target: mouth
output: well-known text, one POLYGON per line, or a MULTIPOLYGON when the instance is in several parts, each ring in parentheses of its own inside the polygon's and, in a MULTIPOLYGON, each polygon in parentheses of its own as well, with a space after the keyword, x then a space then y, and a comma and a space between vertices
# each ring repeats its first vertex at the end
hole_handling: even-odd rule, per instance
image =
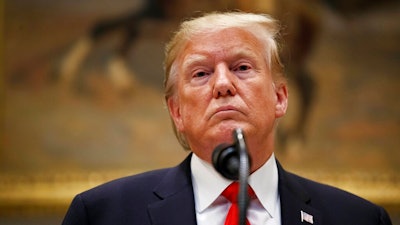
POLYGON ((242 114, 241 113, 241 112, 237 107, 229 105, 225 106, 219 107, 212 113, 211 117, 216 117, 214 116, 221 117, 227 119, 231 118, 238 113, 242 114))
POLYGON ((229 106, 224 106, 217 108, 216 113, 228 111, 238 111, 238 109, 236 107, 228 105, 229 106))

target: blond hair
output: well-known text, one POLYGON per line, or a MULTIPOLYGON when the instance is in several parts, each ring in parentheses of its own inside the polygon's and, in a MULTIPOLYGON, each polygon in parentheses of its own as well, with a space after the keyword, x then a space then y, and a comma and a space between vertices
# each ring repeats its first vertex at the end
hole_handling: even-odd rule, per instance
MULTIPOLYGON (((254 35, 260 42, 264 46, 265 60, 275 82, 279 81, 281 82, 285 80, 283 72, 283 66, 279 57, 279 48, 277 39, 279 32, 279 27, 277 21, 268 15, 264 14, 258 14, 239 12, 213 12, 200 17, 188 20, 183 22, 178 30, 166 46, 165 52, 164 69, 165 73, 164 82, 164 92, 166 101, 175 94, 175 85, 178 74, 177 73, 176 65, 179 55, 191 37, 205 33, 211 33, 230 28, 239 28, 247 31, 254 35)), ((183 134, 178 132, 173 121, 172 122, 174 132, 178 140, 183 147, 185 149, 189 150, 190 148, 183 134)))

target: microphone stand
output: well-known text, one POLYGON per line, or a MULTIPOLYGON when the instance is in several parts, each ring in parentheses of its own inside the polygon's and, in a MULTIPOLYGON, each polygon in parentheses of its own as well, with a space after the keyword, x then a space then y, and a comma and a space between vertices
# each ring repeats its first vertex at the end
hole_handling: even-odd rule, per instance
POLYGON ((249 169, 250 162, 249 157, 246 146, 242 129, 235 129, 234 133, 234 137, 236 142, 236 147, 239 152, 239 169, 238 173, 239 177, 239 191, 238 196, 239 218, 239 225, 246 225, 246 218, 247 210, 249 202, 248 189, 248 180, 250 168, 249 169))
POLYGON ((244 136, 242 129, 238 128, 233 131, 233 135, 234 143, 230 145, 228 144, 222 144, 216 147, 213 153, 212 157, 212 161, 215 168, 221 175, 228 179, 233 180, 239 180, 239 190, 237 198, 239 211, 239 216, 238 220, 240 225, 246 225, 246 218, 247 210, 249 202, 248 189, 248 180, 250 168, 250 158, 247 149, 244 136))

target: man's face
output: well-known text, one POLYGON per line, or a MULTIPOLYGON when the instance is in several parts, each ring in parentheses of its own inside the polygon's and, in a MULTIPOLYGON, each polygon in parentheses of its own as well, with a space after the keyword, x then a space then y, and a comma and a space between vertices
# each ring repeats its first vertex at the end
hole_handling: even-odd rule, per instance
POLYGON ((242 128, 245 135, 248 148, 252 157, 253 165, 257 167, 268 159, 273 150, 273 132, 275 120, 285 114, 287 102, 287 93, 285 84, 274 84, 263 53, 264 48, 251 33, 237 28, 231 28, 220 31, 193 37, 183 49, 177 60, 177 67, 176 92, 168 101, 168 106, 172 117, 178 130, 184 134, 193 152, 204 160, 210 162, 213 149, 222 142, 232 143, 232 131, 236 128, 242 128))

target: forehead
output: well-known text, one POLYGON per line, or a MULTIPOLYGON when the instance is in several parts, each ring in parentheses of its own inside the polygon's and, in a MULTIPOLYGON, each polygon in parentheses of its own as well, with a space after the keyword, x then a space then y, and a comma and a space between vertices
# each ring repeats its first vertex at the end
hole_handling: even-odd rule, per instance
POLYGON ((185 64, 194 61, 205 60, 210 58, 210 56, 217 57, 232 57, 236 56, 249 57, 262 57, 264 49, 262 43, 250 32, 246 30, 238 28, 229 28, 221 30, 209 32, 200 32, 195 35, 192 35, 190 39, 181 53, 181 58, 185 64))

